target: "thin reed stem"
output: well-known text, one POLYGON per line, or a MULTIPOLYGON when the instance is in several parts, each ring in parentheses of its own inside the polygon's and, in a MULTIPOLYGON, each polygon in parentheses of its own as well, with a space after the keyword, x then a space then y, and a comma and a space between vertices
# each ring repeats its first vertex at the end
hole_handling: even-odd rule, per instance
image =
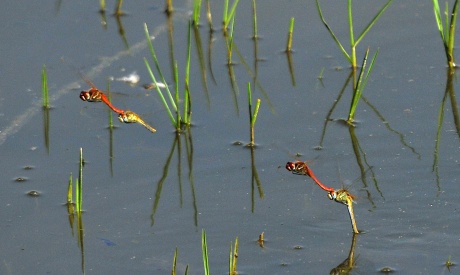
POLYGON ((173 13, 174 9, 173 8, 172 0, 166 0, 166 2, 165 13, 169 15, 173 13))
POLYGON ((206 237, 206 233, 204 229, 202 229, 202 252, 204 269, 204 273, 205 275, 209 275, 210 273, 208 255, 207 242, 206 237))
POLYGON ((77 211, 79 214, 82 210, 82 195, 83 191, 82 187, 83 177, 83 157, 82 148, 80 148, 80 152, 79 171, 79 175, 77 180, 76 189, 77 202, 76 203, 77 207, 77 211))
POLYGON ((72 177, 72 173, 70 173, 68 184, 67 200, 67 204, 70 205, 72 203, 73 197, 73 186, 72 177))
POLYGON ((291 52, 292 50, 292 42, 293 38, 294 22, 295 20, 293 16, 290 21, 290 26, 288 34, 287 41, 286 52, 291 52))
POLYGON ((42 94, 43 106, 45 109, 49 109, 49 98, 48 91, 47 78, 46 65, 43 65, 42 72, 42 94))
POLYGON ((254 0, 252 1, 253 5, 253 39, 258 39, 258 28, 257 21, 256 4, 256 0, 254 0))

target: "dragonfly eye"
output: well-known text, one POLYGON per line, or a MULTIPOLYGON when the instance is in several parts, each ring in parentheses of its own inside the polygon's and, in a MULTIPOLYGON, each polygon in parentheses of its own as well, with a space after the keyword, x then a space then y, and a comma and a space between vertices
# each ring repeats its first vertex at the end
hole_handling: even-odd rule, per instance
POLYGON ((118 119, 120 122, 124 123, 125 122, 125 118, 123 114, 119 114, 118 119))
POLYGON ((84 101, 87 101, 90 97, 88 92, 84 91, 83 90, 80 94, 80 99, 84 101))
POLYGON ((295 168, 295 164, 291 162, 287 162, 286 167, 287 170, 289 171, 293 171, 295 168))
POLYGON ((328 196, 330 200, 335 200, 337 198, 337 194, 334 192, 330 192, 329 191, 328 196))

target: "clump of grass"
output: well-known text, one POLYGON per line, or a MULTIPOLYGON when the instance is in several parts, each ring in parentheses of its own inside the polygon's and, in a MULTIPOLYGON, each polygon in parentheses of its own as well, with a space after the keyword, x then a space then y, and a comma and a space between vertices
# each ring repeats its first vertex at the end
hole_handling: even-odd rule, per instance
POLYGON ((259 109, 261 101, 260 98, 257 101, 254 112, 252 112, 252 93, 250 83, 248 83, 248 102, 249 112, 250 132, 250 144, 247 145, 250 146, 255 146, 254 129, 254 127, 256 122, 259 109))
POLYGON ((451 269, 450 271, 451 267, 453 267, 455 264, 451 261, 451 257, 450 255, 444 264, 445 266, 449 271, 450 273, 451 269))
POLYGON ((230 244, 229 263, 229 275, 237 275, 237 267, 238 249, 238 237, 236 237, 234 247, 233 249, 232 244, 231 242, 230 244))
POLYGON ((209 275, 210 274, 209 263, 207 246, 206 233, 204 229, 202 229, 202 252, 204 269, 204 273, 205 275, 209 275))
POLYGON ((151 39, 148 29, 147 24, 144 24, 145 33, 153 61, 164 85, 166 90, 166 94, 169 100, 169 105, 164 96, 159 85, 152 71, 149 63, 145 57, 144 62, 158 93, 174 127, 175 127, 176 131, 180 131, 183 124, 190 125, 191 121, 191 102, 189 86, 190 55, 191 39, 191 23, 189 23, 187 58, 185 85, 186 85, 184 95, 184 115, 182 117, 178 107, 180 101, 178 79, 178 73, 177 62, 174 60, 174 79, 176 86, 174 97, 168 86, 160 67, 151 39), (177 113, 175 119, 173 112, 177 113))
POLYGON ((47 82, 47 78, 46 65, 43 65, 42 72, 41 83, 42 81, 42 93, 43 107, 44 109, 48 109, 50 108, 49 101, 48 89, 47 82))
POLYGON ((434 12, 438 28, 442 39, 449 68, 455 68, 456 66, 454 56, 455 34, 457 13, 458 9, 458 0, 455 1, 453 9, 451 14, 450 21, 448 17, 449 13, 448 12, 448 3, 446 2, 445 14, 445 18, 443 22, 440 10, 438 0, 433 0, 433 4, 434 12))
POLYGON ((294 23, 295 20, 293 16, 290 21, 290 26, 287 39, 286 52, 292 52, 292 41, 293 37, 294 23))
POLYGON ((380 10, 369 23, 360 34, 357 39, 355 39, 354 32, 353 22, 352 5, 352 0, 348 0, 348 19, 349 31, 350 49, 350 53, 347 52, 342 44, 336 36, 330 27, 326 22, 323 16, 321 8, 319 4, 318 0, 316 0, 316 3, 319 15, 323 23, 334 40, 351 65, 353 69, 357 69, 356 50, 357 46, 383 13, 393 0, 389 0, 380 10))
POLYGON ((229 2, 228 0, 225 0, 224 4, 223 17, 223 25, 224 33, 226 30, 231 20, 235 18, 234 17, 237 5, 238 5, 239 0, 235 0, 230 10, 230 12, 228 8, 229 2))
POLYGON ((365 54, 358 79, 354 89, 353 97, 351 102, 349 114, 347 121, 348 124, 353 126, 354 124, 354 117, 357 106, 367 82, 368 78, 373 67, 375 61, 378 54, 378 49, 377 51, 374 55, 368 70, 367 71, 367 72, 364 77, 364 74, 366 67, 367 60, 369 52, 369 48, 368 48, 365 54))
MULTIPOLYGON (((80 148, 79 174, 77 180, 76 178, 75 195, 76 199, 75 206, 77 214, 80 214, 82 211, 82 194, 83 190, 82 187, 83 161, 83 157, 82 148, 80 148)), ((70 173, 68 185, 67 196, 67 205, 68 207, 73 206, 73 188, 72 173, 70 173)))
POLYGON ((231 65, 235 64, 233 62, 233 55, 234 37, 234 29, 235 19, 233 19, 232 22, 231 27, 226 40, 227 50, 227 65, 231 66, 231 65))

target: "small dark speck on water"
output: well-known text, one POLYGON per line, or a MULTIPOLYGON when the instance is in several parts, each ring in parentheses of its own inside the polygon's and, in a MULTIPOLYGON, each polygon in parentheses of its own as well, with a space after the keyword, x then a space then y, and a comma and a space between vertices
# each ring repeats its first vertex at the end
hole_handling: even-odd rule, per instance
POLYGON ((299 250, 303 249, 303 247, 299 245, 295 245, 297 246, 294 246, 294 250, 299 250))
POLYGON ((23 182, 27 181, 27 178, 21 177, 19 177, 14 180, 17 182, 23 182))
POLYGON ((28 166, 30 165, 26 166, 25 165, 24 170, 31 170, 35 168, 32 166, 28 166))
POLYGON ((108 246, 116 246, 116 243, 113 242, 107 239, 101 238, 99 239, 101 240, 108 246))
POLYGON ((243 142, 239 141, 236 141, 232 143, 232 145, 239 146, 243 145, 243 142))

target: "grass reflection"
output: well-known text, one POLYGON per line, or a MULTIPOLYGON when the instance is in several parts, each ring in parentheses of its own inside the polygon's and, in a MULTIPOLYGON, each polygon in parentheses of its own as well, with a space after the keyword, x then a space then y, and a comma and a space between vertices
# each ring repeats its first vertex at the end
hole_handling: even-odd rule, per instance
POLYGON ((163 186, 169 174, 170 166, 173 155, 177 151, 178 162, 177 163, 177 173, 179 188, 180 207, 182 208, 183 204, 182 179, 182 158, 182 143, 185 142, 185 151, 187 162, 188 173, 187 177, 190 184, 191 191, 192 195, 192 200, 194 211, 194 223, 196 227, 198 223, 198 213, 196 201, 196 197, 194 185, 193 168, 193 145, 191 133, 191 129, 186 127, 186 130, 181 133, 176 133, 170 152, 166 160, 163 168, 163 172, 161 177, 157 183, 157 187, 155 193, 155 199, 152 208, 152 212, 150 216, 151 220, 151 226, 153 226, 155 222, 155 215, 159 205, 161 197, 163 186))

